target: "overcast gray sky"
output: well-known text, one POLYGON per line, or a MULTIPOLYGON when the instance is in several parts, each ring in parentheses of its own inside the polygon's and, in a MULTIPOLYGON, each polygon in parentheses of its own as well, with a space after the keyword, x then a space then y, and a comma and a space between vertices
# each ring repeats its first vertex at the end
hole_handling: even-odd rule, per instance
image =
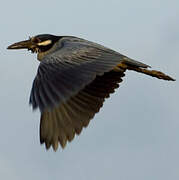
POLYGON ((137 0, 133 1, 129 0, 91 0, 65 1, 53 0, 49 1, 35 0, 27 1, 21 0, 15 1, 1 0, 0 14, 1 24, 1 40, 0 49, 1 55, 0 78, 1 85, 0 102, 1 121, 0 130, 0 179, 9 180, 24 180, 40 179, 47 180, 51 179, 56 180, 60 179, 67 180, 107 180, 111 179, 130 180, 179 180, 179 174, 179 83, 163 81, 132 72, 128 72, 120 88, 105 103, 103 108, 90 123, 88 128, 83 131, 80 136, 75 138, 64 150, 59 149, 55 154, 52 150, 46 151, 44 146, 40 146, 39 139, 39 120, 40 114, 37 110, 34 114, 28 104, 31 85, 36 73, 39 62, 36 60, 36 56, 24 50, 18 51, 9 51, 5 49, 8 45, 17 41, 24 40, 31 36, 44 33, 50 33, 58 35, 73 35, 100 43, 132 58, 150 65, 155 69, 165 72, 179 80, 179 8, 179 0, 137 0))

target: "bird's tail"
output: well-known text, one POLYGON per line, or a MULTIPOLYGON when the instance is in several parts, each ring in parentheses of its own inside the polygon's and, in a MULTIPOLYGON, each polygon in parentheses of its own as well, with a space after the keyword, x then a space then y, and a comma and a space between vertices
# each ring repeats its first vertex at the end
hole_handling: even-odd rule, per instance
POLYGON ((149 70, 144 68, 138 67, 136 67, 128 66, 127 69, 135 71, 141 73, 149 75, 153 77, 157 77, 156 78, 170 81, 174 81, 176 80, 171 77, 167 75, 162 72, 154 70, 149 70))
POLYGON ((126 59, 121 63, 120 63, 118 67, 119 67, 126 70, 126 69, 135 71, 141 73, 152 76, 152 77, 156 77, 156 78, 170 81, 174 81, 176 80, 171 77, 167 75, 162 72, 154 70, 153 70, 146 69, 151 67, 147 65, 131 59, 126 57, 126 59))

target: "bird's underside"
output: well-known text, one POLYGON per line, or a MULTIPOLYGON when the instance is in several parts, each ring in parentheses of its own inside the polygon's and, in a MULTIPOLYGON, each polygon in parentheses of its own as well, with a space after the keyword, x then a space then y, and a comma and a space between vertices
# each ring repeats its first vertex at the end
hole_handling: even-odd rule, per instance
POLYGON ((47 150, 52 146, 56 152, 59 142, 62 148, 64 148, 67 142, 73 141, 75 134, 79 135, 84 127, 88 126, 89 122, 100 109, 102 106, 105 99, 118 88, 126 70, 131 70, 164 80, 174 81, 175 80, 161 72, 147 69, 151 66, 147 65, 129 58, 115 51, 100 45, 80 38, 68 36, 57 36, 46 34, 33 37, 28 40, 15 43, 7 48, 10 49, 21 49, 25 48, 34 52, 38 53, 38 59, 40 63, 32 88, 30 98, 30 103, 34 109, 39 108, 41 113, 40 128, 40 143, 45 143, 47 150))

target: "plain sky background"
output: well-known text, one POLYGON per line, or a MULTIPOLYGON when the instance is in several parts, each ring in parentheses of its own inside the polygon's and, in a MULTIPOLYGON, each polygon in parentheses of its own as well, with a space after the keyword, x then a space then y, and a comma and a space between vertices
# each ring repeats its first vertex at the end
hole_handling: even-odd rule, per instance
POLYGON ((0 13, 1 35, 0 52, 1 56, 0 75, 0 147, 0 179, 7 180, 30 180, 35 179, 52 180, 119 180, 178 180, 179 176, 179 72, 179 0, 134 0, 97 0, 85 0, 67 1, 53 0, 49 1, 35 0, 28 1, 20 0, 15 1, 1 0, 0 13), (35 76, 39 62, 36 59, 36 55, 24 50, 18 51, 9 51, 5 48, 12 43, 26 39, 30 36, 44 33, 50 33, 58 35, 73 35, 100 43, 132 58, 143 62, 176 78, 178 81, 174 82, 163 81, 133 72, 127 72, 123 82, 118 90, 105 102, 104 106, 91 122, 88 127, 63 150, 59 149, 55 154, 52 150, 47 151, 39 142, 39 120, 40 114, 37 110, 34 114, 28 104, 32 81, 35 76))

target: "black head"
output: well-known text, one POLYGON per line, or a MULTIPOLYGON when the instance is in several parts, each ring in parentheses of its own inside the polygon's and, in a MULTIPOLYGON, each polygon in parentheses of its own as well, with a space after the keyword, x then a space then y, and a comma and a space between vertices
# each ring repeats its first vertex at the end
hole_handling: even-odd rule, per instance
POLYGON ((36 53, 48 51, 61 37, 60 36, 56 36, 48 34, 40 34, 42 35, 33 36, 35 37, 30 37, 29 40, 27 40, 15 43, 7 47, 9 48, 6 49, 27 49, 32 51, 32 53, 36 53))

